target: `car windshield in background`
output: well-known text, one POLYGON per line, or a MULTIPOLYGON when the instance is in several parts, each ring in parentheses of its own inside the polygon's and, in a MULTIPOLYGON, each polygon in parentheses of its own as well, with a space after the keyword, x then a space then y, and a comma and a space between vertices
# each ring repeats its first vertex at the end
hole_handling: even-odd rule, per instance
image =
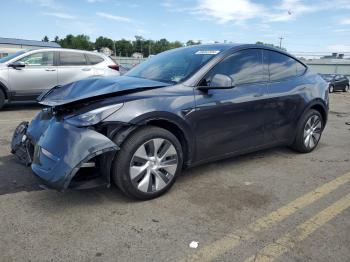
POLYGON ((25 51, 20 51, 14 54, 9 55, 0 59, 0 63, 4 63, 16 57, 25 53, 25 51))
POLYGON ((324 80, 329 81, 331 81, 332 80, 334 76, 332 75, 325 75, 321 74, 321 76, 324 80))
POLYGON ((217 46, 212 46, 208 47, 204 46, 196 46, 178 49, 165 52, 148 59, 125 74, 127 76, 142 78, 168 83, 179 83, 185 80, 199 69, 206 63, 215 56, 227 48, 228 47, 219 45, 217 46))

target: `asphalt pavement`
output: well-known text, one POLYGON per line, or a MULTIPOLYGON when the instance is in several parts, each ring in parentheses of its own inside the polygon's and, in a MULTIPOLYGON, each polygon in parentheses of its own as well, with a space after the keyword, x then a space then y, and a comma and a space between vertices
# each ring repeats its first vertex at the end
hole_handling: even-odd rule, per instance
POLYGON ((30 120, 41 108, 36 105, 26 104, 7 106, 0 114, 0 261, 284 261, 350 261, 350 124, 350 97, 350 93, 331 93, 331 105, 328 124, 317 149, 309 154, 300 154, 284 147, 276 148, 221 161, 186 170, 167 194, 155 200, 140 202, 127 199, 114 187, 61 193, 43 188, 30 169, 19 164, 10 152, 9 146, 14 129, 22 120, 30 120))

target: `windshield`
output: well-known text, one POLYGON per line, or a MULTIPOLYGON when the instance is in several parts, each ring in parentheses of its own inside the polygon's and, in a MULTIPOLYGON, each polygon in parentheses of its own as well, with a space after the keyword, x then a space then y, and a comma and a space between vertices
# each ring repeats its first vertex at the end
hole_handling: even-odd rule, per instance
POLYGON ((225 47, 212 45, 213 46, 196 46, 184 48, 180 48, 161 53, 147 60, 126 73, 127 76, 150 79, 167 83, 180 83, 197 71, 206 63, 216 55, 225 49, 225 47))
POLYGON ((334 76, 332 75, 325 75, 321 74, 321 76, 324 80, 329 81, 331 81, 332 80, 334 76))
POLYGON ((9 55, 0 59, 0 63, 4 63, 16 57, 25 53, 25 51, 19 51, 19 52, 12 54, 9 55))

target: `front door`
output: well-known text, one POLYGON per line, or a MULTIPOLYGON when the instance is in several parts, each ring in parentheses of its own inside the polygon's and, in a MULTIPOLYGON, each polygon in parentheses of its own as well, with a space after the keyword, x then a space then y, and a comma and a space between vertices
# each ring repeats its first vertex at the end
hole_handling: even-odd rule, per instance
POLYGON ((11 91, 13 91, 17 98, 24 97, 34 97, 40 95, 43 91, 47 90, 57 85, 57 68, 54 64, 54 52, 47 51, 49 52, 39 52, 31 54, 22 58, 17 61, 25 62, 25 67, 15 68, 9 67, 9 80, 11 91))
POLYGON ((264 108, 265 104, 264 97, 266 92, 267 82, 267 74, 262 62, 262 51, 259 49, 248 49, 240 51, 234 53, 220 62, 206 75, 200 84, 201 86, 210 85, 211 78, 216 74, 222 74, 230 76, 233 80, 234 86, 229 89, 222 89, 216 88, 205 91, 195 89, 196 111, 194 117, 194 123, 197 140, 197 160, 207 160, 218 157, 237 152, 242 152, 264 144, 264 123, 265 113, 264 108))

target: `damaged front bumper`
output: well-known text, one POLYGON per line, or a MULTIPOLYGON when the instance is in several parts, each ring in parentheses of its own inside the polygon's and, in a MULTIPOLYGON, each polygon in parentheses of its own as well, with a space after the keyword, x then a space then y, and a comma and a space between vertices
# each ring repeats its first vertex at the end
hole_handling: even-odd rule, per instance
MULTIPOLYGON (((108 186, 110 183, 109 169, 112 161, 107 160, 113 159, 115 152, 120 149, 116 144, 107 137, 100 133, 88 128, 81 128, 68 124, 64 120, 60 120, 43 111, 35 117, 29 125, 28 122, 22 122, 16 129, 12 139, 11 148, 12 153, 16 155, 23 164, 30 166, 35 174, 47 185, 52 188, 63 191, 69 187, 73 187, 73 179, 81 169, 92 167, 96 169, 99 173, 97 178, 108 186)), ((101 183, 90 183, 88 187, 92 187, 101 183)))

